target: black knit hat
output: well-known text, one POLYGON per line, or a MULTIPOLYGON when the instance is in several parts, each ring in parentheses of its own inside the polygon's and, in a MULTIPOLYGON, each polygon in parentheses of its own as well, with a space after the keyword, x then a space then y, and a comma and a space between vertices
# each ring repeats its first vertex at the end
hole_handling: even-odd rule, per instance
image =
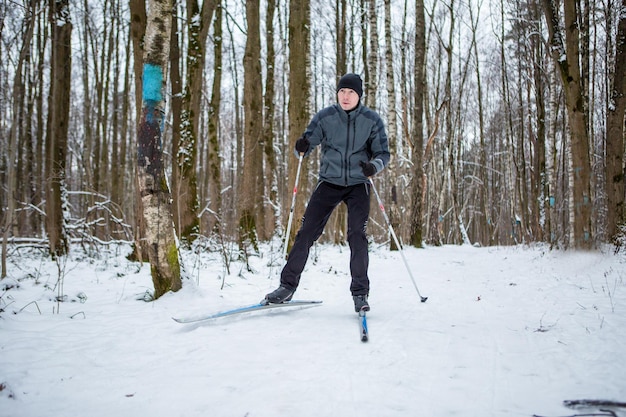
POLYGON ((358 74, 348 73, 341 77, 337 85, 337 92, 343 88, 349 88, 353 90, 358 94, 359 98, 361 98, 363 94, 362 80, 358 74))

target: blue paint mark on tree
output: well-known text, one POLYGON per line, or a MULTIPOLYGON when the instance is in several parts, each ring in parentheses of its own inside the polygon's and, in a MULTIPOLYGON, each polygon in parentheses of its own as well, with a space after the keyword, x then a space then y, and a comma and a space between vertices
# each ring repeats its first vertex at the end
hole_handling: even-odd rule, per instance
POLYGON ((162 66, 145 63, 143 69, 143 86, 142 97, 144 101, 160 102, 162 99, 162 93, 163 73, 162 66))
POLYGON ((163 70, 161 66, 153 64, 145 63, 143 69, 143 87, 142 96, 145 115, 148 122, 158 122, 162 128, 163 120, 162 110, 159 105, 163 99, 162 91, 163 85, 163 70), (160 115, 162 116, 155 120, 155 116, 160 115))
MULTIPOLYGON (((145 167, 148 173, 156 179, 160 178, 163 167, 162 161, 161 138, 161 133, 163 125, 164 115, 161 105, 163 98, 162 92, 163 82, 163 71, 162 66, 145 63, 143 69, 143 87, 142 94, 143 104, 142 119, 139 125, 138 136, 138 163, 140 167, 145 167)), ((157 186, 156 180, 154 186, 157 186)))

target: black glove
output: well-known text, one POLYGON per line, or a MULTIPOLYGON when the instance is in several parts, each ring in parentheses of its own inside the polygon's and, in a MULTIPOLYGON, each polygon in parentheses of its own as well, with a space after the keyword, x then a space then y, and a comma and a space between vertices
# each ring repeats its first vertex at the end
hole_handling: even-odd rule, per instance
POLYGON ((362 167, 362 171, 363 173, 366 177, 370 177, 376 174, 377 170, 376 166, 370 162, 368 162, 360 161, 360 166, 362 167))
POLYGON ((305 137, 307 136, 303 135, 296 141, 295 146, 295 150, 299 153, 306 153, 308 150, 310 146, 310 141, 305 137))

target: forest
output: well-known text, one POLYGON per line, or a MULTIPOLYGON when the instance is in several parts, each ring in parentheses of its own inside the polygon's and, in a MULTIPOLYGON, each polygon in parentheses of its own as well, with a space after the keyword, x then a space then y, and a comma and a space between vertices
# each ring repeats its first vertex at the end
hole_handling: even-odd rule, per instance
MULTIPOLYGON (((364 78, 363 104, 379 113, 385 122, 391 154, 391 163, 371 180, 383 203, 373 198, 368 232, 372 243, 396 246, 389 232, 394 231, 404 246, 460 244, 488 246, 544 242, 555 248, 592 249, 603 243, 623 243, 625 231, 624 145, 626 98, 626 0, 343 0, 312 2, 308 0, 128 0, 3 0, 0 4, 0 196, 2 241, 2 276, 6 276, 6 258, 21 245, 40 248, 54 257, 66 255, 75 243, 92 251, 116 241, 134 244, 137 258, 151 260, 157 296, 179 286, 178 248, 220 251, 246 257, 258 250, 259 242, 292 240, 308 198, 317 181, 318 158, 312 155, 300 164, 292 149, 314 113, 336 101, 336 81, 350 71, 364 78), (285 240, 290 216, 294 224, 285 240)), ((320 241, 345 245, 345 207, 340 207, 332 216, 320 241)))

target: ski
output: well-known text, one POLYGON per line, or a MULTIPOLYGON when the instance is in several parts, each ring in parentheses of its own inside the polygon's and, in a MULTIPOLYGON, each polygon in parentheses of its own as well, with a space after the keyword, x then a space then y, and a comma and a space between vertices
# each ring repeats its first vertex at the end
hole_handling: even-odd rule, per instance
POLYGON ((300 307, 302 308, 318 306, 322 304, 322 301, 316 300, 292 300, 287 302, 275 304, 270 304, 263 301, 262 302, 246 306, 226 310, 211 314, 179 318, 172 317, 173 320, 179 323, 190 323, 215 319, 246 313, 263 310, 275 309, 277 308, 300 307))
POLYGON ((362 309, 359 313, 360 333, 360 337, 362 342, 367 342, 369 339, 368 327, 367 326, 366 311, 362 309))

